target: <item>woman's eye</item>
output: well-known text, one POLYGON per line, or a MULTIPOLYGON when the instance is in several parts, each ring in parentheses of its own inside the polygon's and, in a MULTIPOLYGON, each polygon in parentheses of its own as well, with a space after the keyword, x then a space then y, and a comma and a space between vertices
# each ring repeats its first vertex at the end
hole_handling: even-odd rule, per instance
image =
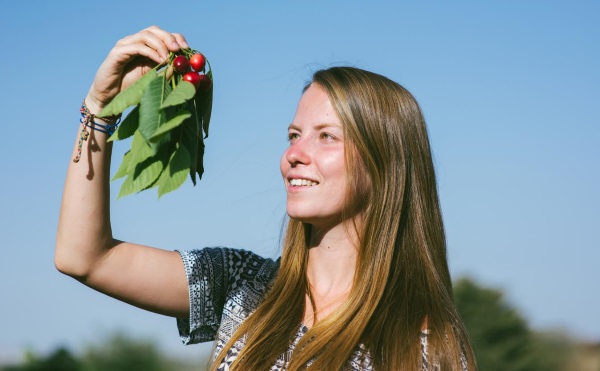
POLYGON ((328 133, 321 133, 320 135, 321 139, 326 140, 332 140, 336 138, 332 135, 328 133))
POLYGON ((295 140, 299 138, 299 134, 297 133, 289 133, 288 136, 288 140, 291 141, 295 140))

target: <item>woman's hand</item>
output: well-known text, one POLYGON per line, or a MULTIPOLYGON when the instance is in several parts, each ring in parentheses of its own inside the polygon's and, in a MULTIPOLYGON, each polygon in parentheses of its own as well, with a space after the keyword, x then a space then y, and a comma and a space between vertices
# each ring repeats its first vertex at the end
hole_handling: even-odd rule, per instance
POLYGON ((182 48, 189 47, 184 37, 180 34, 170 33, 155 26, 152 26, 133 35, 125 37, 117 42, 97 71, 95 78, 86 98, 86 104, 92 113, 97 114, 105 106, 121 91, 130 85, 158 64, 163 63, 167 60, 169 52, 175 52, 182 48))

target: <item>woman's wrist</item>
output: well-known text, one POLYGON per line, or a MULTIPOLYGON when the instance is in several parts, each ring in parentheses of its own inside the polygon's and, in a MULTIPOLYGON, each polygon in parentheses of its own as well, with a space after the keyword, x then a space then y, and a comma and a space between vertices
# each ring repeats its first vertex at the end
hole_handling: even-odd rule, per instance
MULTIPOLYGON (((113 134, 117 127, 120 122, 121 114, 101 117, 98 117, 96 113, 93 112, 88 104, 85 98, 80 109, 81 117, 80 123, 85 126, 94 130, 102 132, 109 135, 109 136, 113 134)), ((100 107, 97 104, 96 107, 100 107)))
MULTIPOLYGON (((106 105, 102 103, 95 99, 94 96, 89 93, 88 94, 84 99, 84 103, 91 114, 92 114, 96 117, 101 111, 105 106, 106 105)), ((97 118, 100 119, 101 121, 101 118, 97 118)))
POLYGON ((116 130, 121 119, 121 115, 109 116, 101 118, 97 117, 95 112, 101 112, 102 106, 88 94, 84 99, 80 108, 81 120, 80 118, 81 129, 78 141, 76 154, 73 160, 75 163, 79 162, 82 155, 83 143, 87 141, 90 134, 90 130, 104 133, 106 139, 112 135, 116 130))

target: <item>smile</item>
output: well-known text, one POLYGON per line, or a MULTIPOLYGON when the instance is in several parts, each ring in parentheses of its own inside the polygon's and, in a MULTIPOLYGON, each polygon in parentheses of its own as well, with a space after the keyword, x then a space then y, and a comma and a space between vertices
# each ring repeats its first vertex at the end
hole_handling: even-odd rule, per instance
POLYGON ((304 179, 291 179, 290 178, 289 183, 291 186, 314 186, 318 185, 318 183, 310 180, 304 179))

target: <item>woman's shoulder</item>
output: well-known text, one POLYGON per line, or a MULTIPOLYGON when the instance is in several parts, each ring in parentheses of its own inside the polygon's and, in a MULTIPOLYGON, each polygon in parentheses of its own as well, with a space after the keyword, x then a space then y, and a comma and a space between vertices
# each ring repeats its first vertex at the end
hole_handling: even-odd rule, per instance
POLYGON ((275 260, 273 259, 264 257, 254 252, 244 249, 225 247, 206 247, 201 249, 187 250, 177 250, 181 255, 186 267, 191 268, 195 266, 202 266, 210 271, 219 271, 224 273, 235 279, 246 278, 253 276, 270 280, 277 273, 279 266, 279 258, 275 260))

